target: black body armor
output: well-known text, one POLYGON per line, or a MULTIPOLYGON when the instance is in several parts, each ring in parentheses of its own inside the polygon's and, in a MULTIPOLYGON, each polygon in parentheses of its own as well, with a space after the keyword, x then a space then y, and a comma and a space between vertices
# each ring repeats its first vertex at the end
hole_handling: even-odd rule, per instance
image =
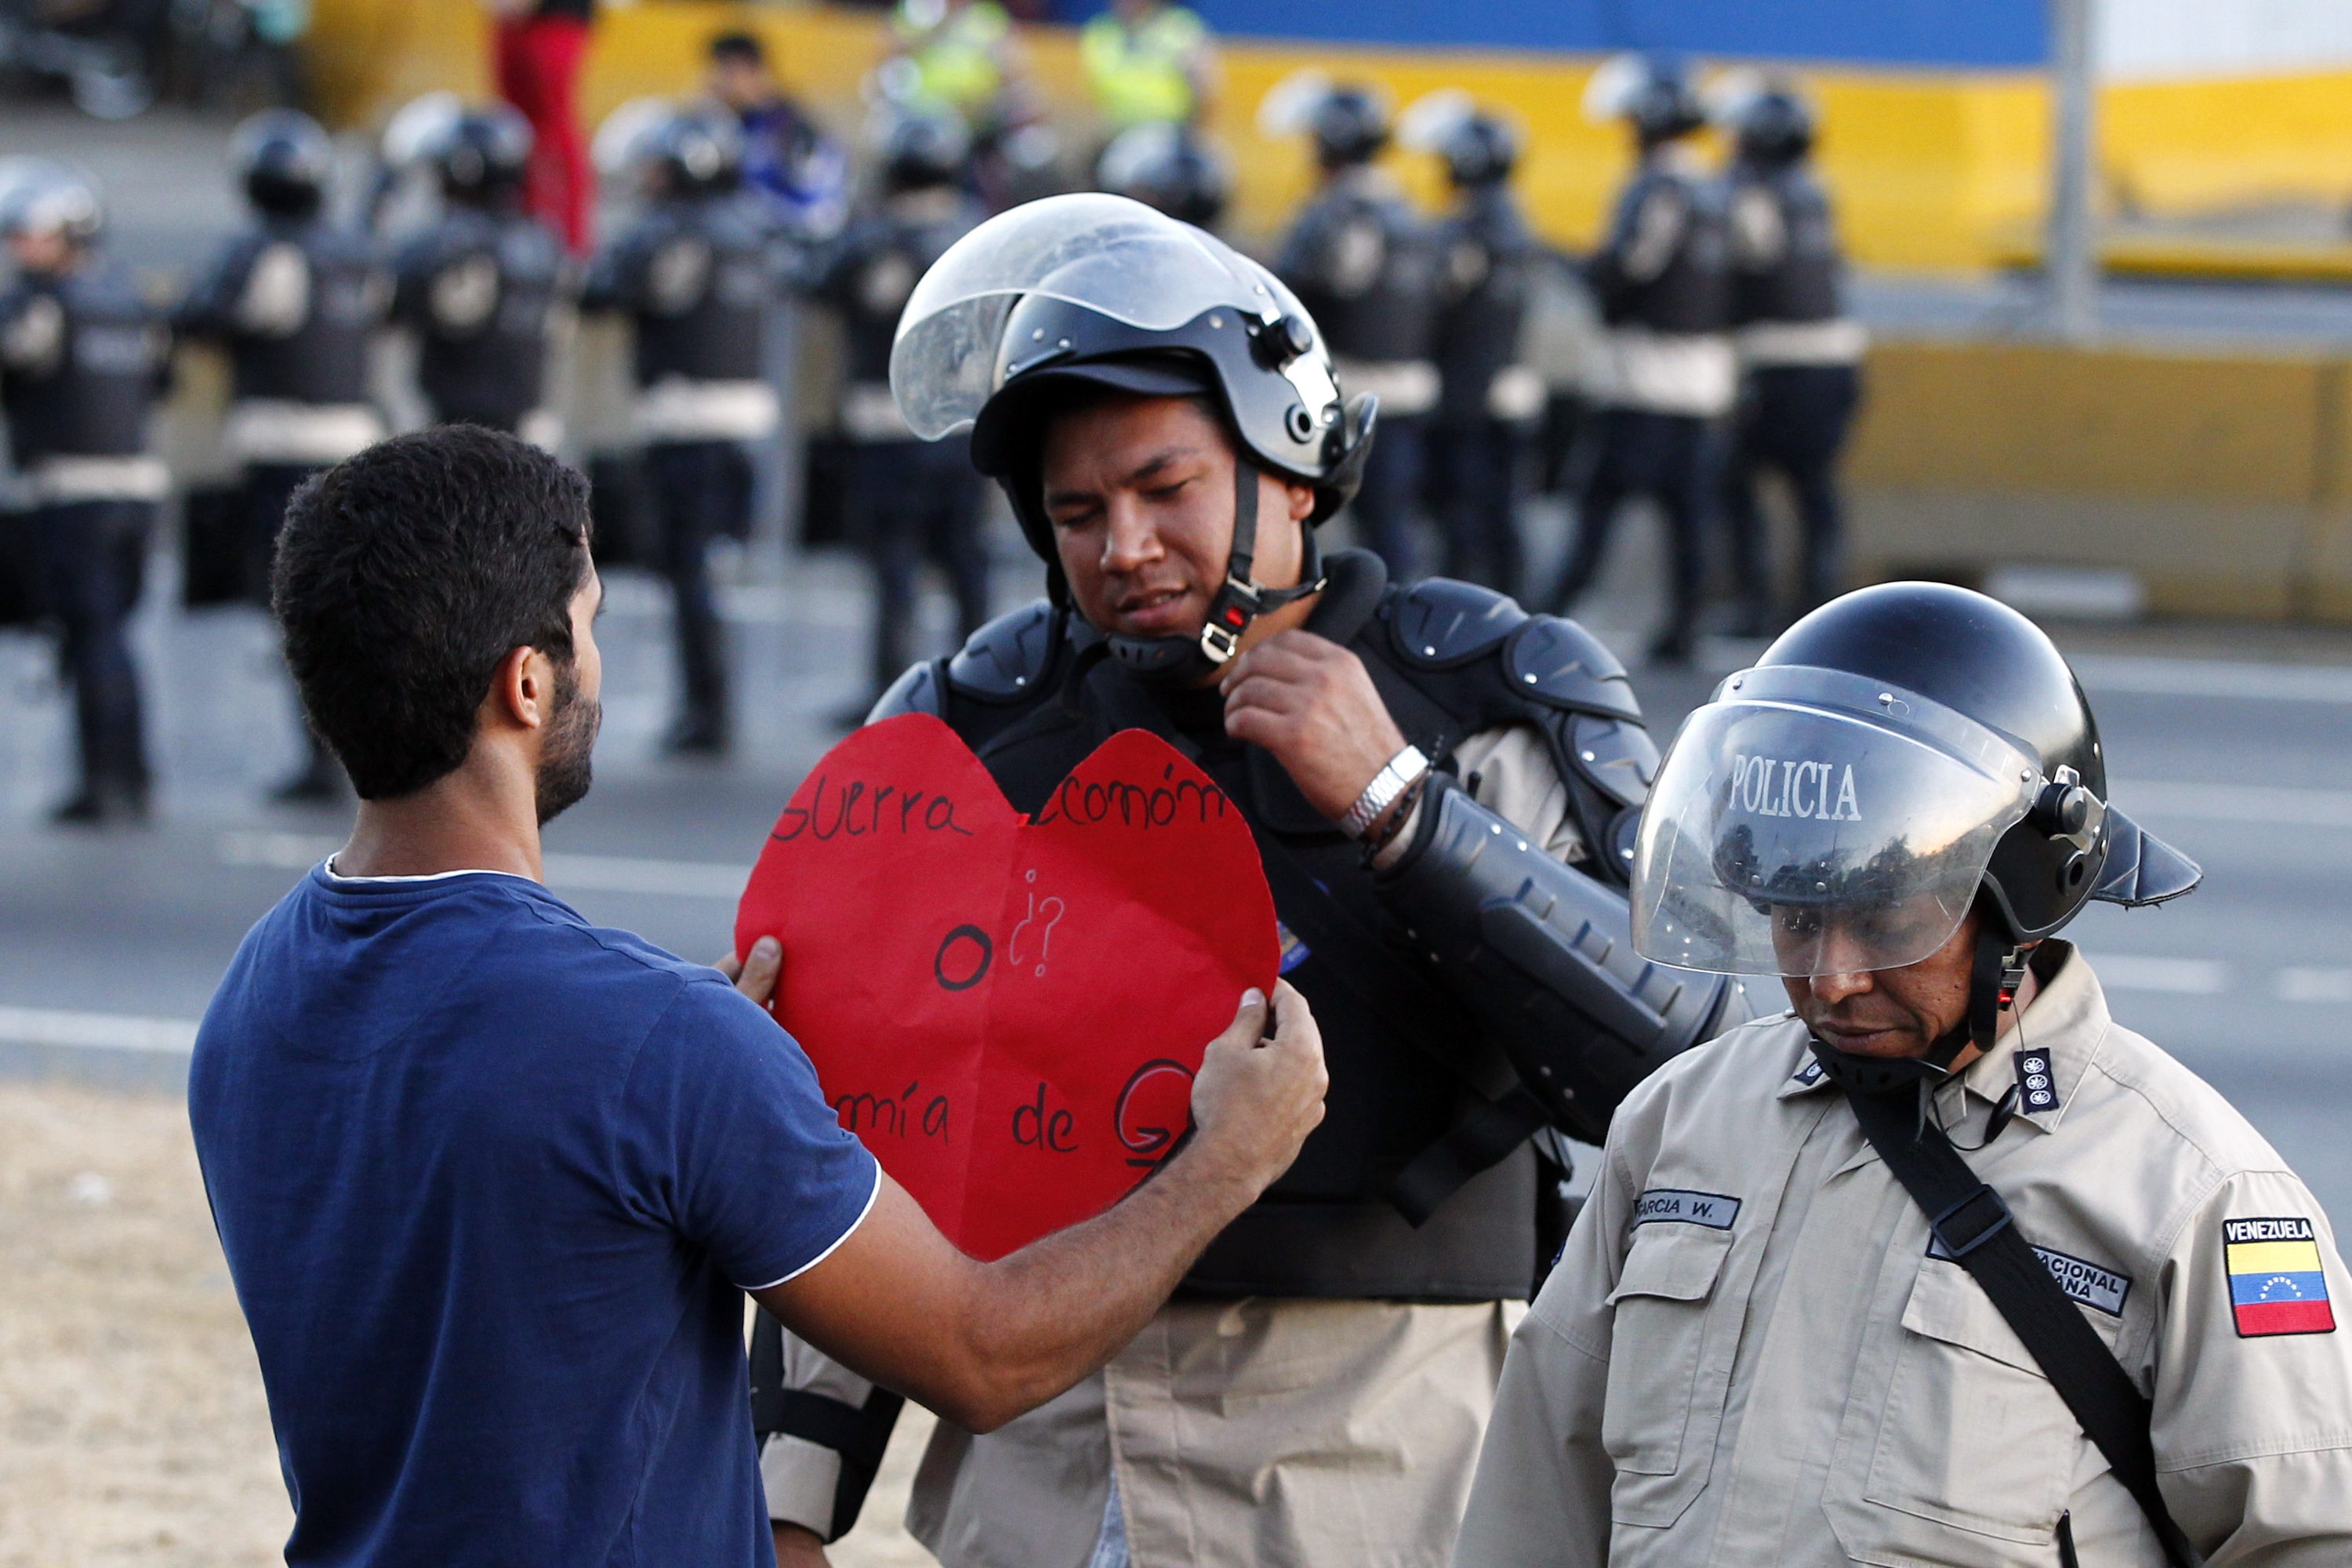
POLYGON ((1729 208, 1732 265, 1732 317, 1734 323, 1825 321, 1843 316, 1842 268, 1827 195, 1817 180, 1801 164, 1770 169, 1745 163, 1736 166, 1730 177, 1729 208))
POLYGON ((1465 191, 1461 207, 1438 227, 1436 355, 1441 375, 1440 423, 1459 426, 1486 417, 1488 391, 1496 374, 1517 362, 1522 326, 1542 253, 1507 185, 1497 184, 1465 191))
POLYGON ((1402 195, 1360 174, 1342 175, 1301 210, 1272 269, 1294 291, 1336 355, 1359 361, 1393 363, 1428 360, 1432 354, 1435 301, 1435 254, 1429 230, 1402 195))
POLYGON ((372 335, 383 320, 388 300, 386 284, 366 238, 317 217, 264 219, 256 228, 232 241, 182 308, 180 320, 184 331, 223 342, 231 362, 234 397, 321 405, 366 404, 369 400, 368 354, 372 335))
POLYGON ((775 286, 766 237, 753 210, 735 195, 709 195, 671 198, 653 207, 599 259, 586 292, 589 307, 625 311, 635 320, 635 375, 640 387, 675 379, 689 382, 748 382, 761 379, 764 314, 775 286))
MULTIPOLYGON (((1464 1300, 1524 1298, 1535 1275, 1545 1190, 1528 1138, 1548 1121, 1598 1138, 1616 1100, 1590 1098, 1574 1117, 1529 1091, 1535 1057, 1626 1054, 1617 1095, 1669 1053, 1711 1035, 1729 986, 1660 970, 1641 982, 1667 1047, 1599 1044, 1535 1005, 1528 982, 1494 969, 1478 933, 1481 904, 1522 898, 1518 883, 1486 889, 1475 843, 1452 843, 1442 830, 1475 816, 1481 835, 1507 829, 1459 788, 1451 809, 1427 810, 1402 865, 1375 878, 1358 846, 1307 803, 1274 756, 1225 737, 1220 692, 1145 686, 1108 658, 1085 625, 1041 602, 992 623, 952 658, 909 670, 876 711, 936 711, 971 745, 1016 810, 1034 811, 1072 767, 1118 729, 1148 728, 1188 752, 1240 805, 1258 841, 1291 955, 1288 976, 1316 1008, 1331 1071, 1327 1116, 1291 1169, 1209 1247, 1185 1283, 1202 1294, 1464 1300), (1520 1020, 1556 1037, 1519 1040, 1520 1020), (1443 883, 1447 908, 1426 901, 1443 883)), ((1537 884, 1614 907, 1622 950, 1622 884, 1635 821, 1657 759, 1621 665, 1581 628, 1471 585, 1438 579, 1395 590, 1368 552, 1337 554, 1308 627, 1358 653, 1402 732, 1445 771, 1466 737, 1520 724, 1543 736, 1591 858, 1572 870, 1535 847, 1537 884)))
POLYGON ((1609 235, 1588 263, 1587 277, 1605 325, 1640 327, 1661 334, 1696 334, 1724 331, 1729 321, 1729 262, 1722 188, 1654 156, 1637 171, 1622 195, 1609 235))
POLYGON ((5 411, 16 464, 22 470, 50 458, 135 456, 146 452, 149 416, 167 362, 169 337, 156 313, 142 299, 127 268, 109 259, 93 259, 65 276, 26 274, 0 299, 0 411, 5 411))
POLYGON ((394 319, 415 332, 419 343, 418 384, 439 420, 477 422, 509 431, 543 402, 550 316, 562 292, 563 259, 553 239, 538 222, 520 213, 497 213, 453 205, 435 225, 404 247, 395 264, 394 319))

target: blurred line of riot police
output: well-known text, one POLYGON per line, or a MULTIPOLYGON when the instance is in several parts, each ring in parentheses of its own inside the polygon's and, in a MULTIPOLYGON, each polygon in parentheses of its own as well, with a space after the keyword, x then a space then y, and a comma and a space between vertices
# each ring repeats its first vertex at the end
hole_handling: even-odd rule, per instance
MULTIPOLYGON (((990 502, 960 443, 915 440, 889 395, 888 353, 901 308, 930 262, 992 212, 1066 186, 1067 149, 1028 78, 1013 24, 991 0, 901 0, 856 135, 838 137, 783 91, 756 35, 715 37, 700 96, 623 104, 594 137, 610 232, 584 268, 523 210, 531 130, 511 109, 430 93, 392 116, 356 201, 336 201, 337 143, 303 114, 272 110, 239 126, 229 151, 250 215, 175 302, 155 300, 104 253, 101 195, 89 175, 48 160, 0 160, 0 226, 15 268, 0 303, 0 395, 13 442, 19 527, 0 526, 0 625, 39 621, 57 631, 79 733, 79 778, 58 816, 100 824, 144 816, 150 790, 136 670, 124 630, 170 479, 148 431, 179 341, 211 345, 226 362, 230 392, 219 443, 231 477, 182 487, 185 605, 266 603, 273 535, 296 487, 402 422, 480 422, 579 453, 596 482, 600 557, 664 577, 673 603, 678 698, 666 742, 675 753, 722 754, 734 735, 725 628, 711 575, 714 544, 750 539, 761 516, 796 514, 803 543, 850 543, 870 562, 876 605, 868 676, 876 692, 914 658, 923 570, 944 578, 961 636, 988 617, 990 502), (581 403, 579 335, 600 317, 625 325, 629 387, 611 435, 564 426, 581 403), (767 500, 783 474, 800 479, 797 505, 767 500)), ((1793 86, 1735 71, 1706 90, 1680 59, 1625 55, 1595 73, 1585 112, 1628 127, 1636 162, 1597 247, 1576 258, 1537 236, 1511 188, 1525 138, 1508 116, 1447 89, 1395 113, 1378 87, 1298 72, 1256 106, 1262 132, 1307 140, 1316 185, 1267 257, 1328 335, 1343 390, 1377 395, 1382 432, 1350 523, 1400 580, 1438 570, 1566 613, 1592 587, 1624 502, 1654 501, 1669 538, 1668 606, 1652 657, 1686 659, 1706 613, 1734 635, 1767 633, 1842 585, 1836 459, 1859 395, 1863 331, 1846 313, 1830 205, 1809 168, 1813 114, 1793 86), (1573 510, 1564 565, 1531 583, 1523 510, 1539 491, 1566 495, 1573 510), (1777 472, 1792 495, 1801 535, 1795 582, 1779 589, 1759 487, 1777 472), (1391 147, 1442 169, 1446 205, 1424 215, 1389 171, 1391 147), (1693 143, 1713 123, 1731 147, 1723 168, 1708 168, 1693 143), (1711 563, 1726 609, 1704 606, 1711 563)), ((1232 163, 1202 122, 1218 86, 1213 42, 1192 12, 1158 0, 1120 0, 1080 36, 1100 139, 1084 151, 1092 184, 1214 231, 1233 190, 1232 163)), ((315 740, 281 798, 334 799, 345 786, 315 740)))

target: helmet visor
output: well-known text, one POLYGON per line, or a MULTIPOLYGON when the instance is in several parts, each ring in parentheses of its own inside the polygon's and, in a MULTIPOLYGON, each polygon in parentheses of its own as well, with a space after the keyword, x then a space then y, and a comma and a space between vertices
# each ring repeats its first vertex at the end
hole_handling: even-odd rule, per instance
POLYGON ((1296 302, 1268 273, 1207 234, 1126 197, 1097 193, 1049 197, 1003 212, 962 237, 926 273, 910 296, 897 331, 890 364, 890 384, 901 412, 918 437, 934 440, 971 425, 1001 383, 1001 339, 1006 320, 1022 297, 1034 294, 1057 299, 1147 331, 1171 331, 1221 305, 1264 320, 1297 310, 1296 302))
POLYGON ((2010 739, 1929 700, 1840 671, 1789 667, 1744 671, 1686 721, 1669 751, 1641 822, 1632 896, 1633 945, 1645 958, 1681 968, 1741 974, 1802 976, 1898 969, 1940 949, 1962 924, 2000 837, 2025 816, 2041 777, 2034 759, 2010 739))

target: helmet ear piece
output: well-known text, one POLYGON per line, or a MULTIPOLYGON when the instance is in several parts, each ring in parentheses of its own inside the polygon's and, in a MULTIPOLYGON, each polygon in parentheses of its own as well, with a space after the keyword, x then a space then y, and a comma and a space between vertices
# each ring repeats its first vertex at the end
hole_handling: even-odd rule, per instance
POLYGON ((1330 439, 1341 444, 1340 455, 1317 486, 1317 506, 1308 521, 1319 524, 1346 506, 1360 488, 1377 426, 1378 400, 1374 394, 1360 394, 1345 405, 1339 426, 1330 439))

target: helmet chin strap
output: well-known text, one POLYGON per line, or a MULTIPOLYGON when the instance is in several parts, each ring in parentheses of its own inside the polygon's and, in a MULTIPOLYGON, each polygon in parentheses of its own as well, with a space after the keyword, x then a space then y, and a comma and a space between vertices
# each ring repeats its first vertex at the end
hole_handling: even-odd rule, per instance
POLYGON ((1258 616, 1321 591, 1326 586, 1315 530, 1303 524, 1301 571, 1297 585, 1281 589, 1262 588, 1252 581, 1259 509, 1259 469, 1237 452, 1234 466, 1235 507, 1233 543, 1223 584, 1210 605, 1206 620, 1198 637, 1172 636, 1144 637, 1112 636, 1107 639, 1112 654, 1128 671, 1150 682, 1173 682, 1193 679, 1221 668, 1234 657, 1248 626, 1258 616))
MULTIPOLYGON (((1853 1054, 1831 1046, 1816 1036, 1808 1041, 1812 1055, 1833 1082, 1853 1092, 1877 1096, 1916 1087, 1922 1129, 1935 1089, 1952 1076, 1954 1061, 1972 1045, 1979 1055, 1990 1054, 1997 1040, 2001 1015, 2012 1005, 2026 974, 2026 950, 2013 942, 1999 921, 1989 914, 1980 921, 1974 945, 1966 1016, 1962 1023, 1937 1040, 1923 1057, 1883 1058, 1853 1054)), ((2006 1123, 2005 1116, 1991 1131, 2006 1123)))

